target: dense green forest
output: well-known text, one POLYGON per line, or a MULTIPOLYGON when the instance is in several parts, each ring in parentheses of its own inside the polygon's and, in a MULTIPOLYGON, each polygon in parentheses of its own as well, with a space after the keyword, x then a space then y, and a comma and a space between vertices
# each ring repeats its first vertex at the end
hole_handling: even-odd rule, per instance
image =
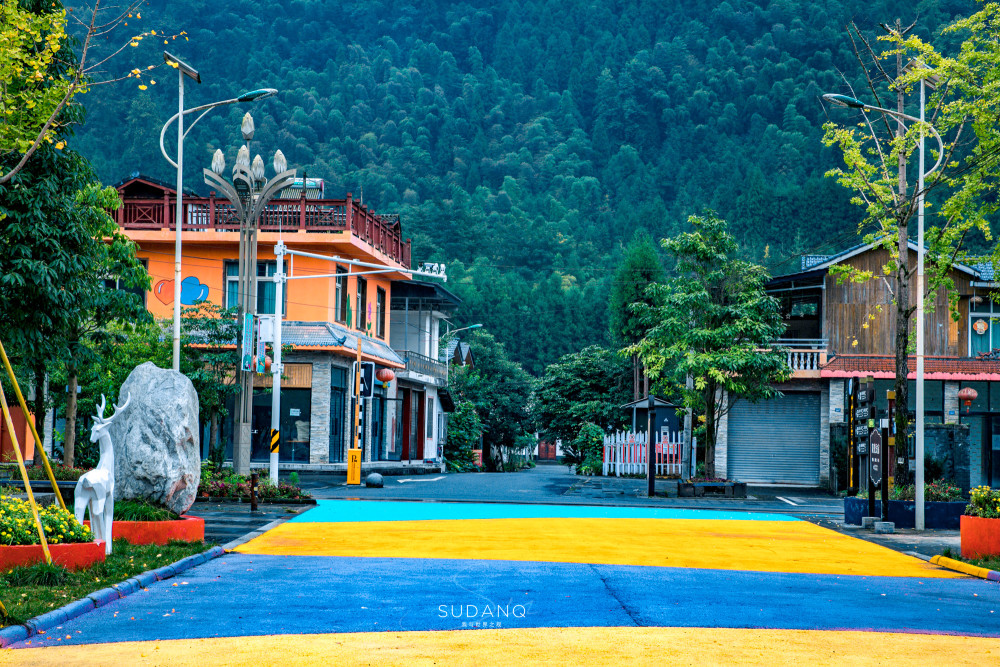
MULTIPOLYGON (((798 269, 797 254, 842 248, 855 242, 860 211, 850 205, 847 192, 823 174, 835 164, 835 152, 822 146, 823 92, 865 92, 864 79, 843 26, 851 20, 874 35, 897 16, 927 39, 956 16, 972 12, 972 1, 736 0, 720 3, 599 0, 452 2, 277 0, 211 3, 150 1, 139 28, 187 35, 188 41, 173 41, 166 47, 201 72, 204 84, 186 86, 188 106, 231 97, 248 88, 276 87, 280 95, 253 106, 260 152, 282 148, 291 166, 326 180, 327 196, 360 195, 377 211, 401 213, 405 236, 414 238, 414 261, 448 262, 450 286, 465 300, 458 322, 481 322, 535 375, 561 355, 607 340, 609 285, 624 246, 639 228, 659 239, 683 229, 688 214, 711 208, 728 221, 747 258, 764 263, 776 274, 798 269)), ((141 92, 132 81, 97 88, 82 98, 89 116, 73 144, 92 161, 104 182, 115 183, 135 171, 171 180, 174 174, 158 152, 158 130, 177 105, 176 74, 161 67, 145 78, 158 81, 141 92)), ((193 129, 185 144, 187 187, 204 190, 198 175, 218 147, 234 160, 241 107, 213 111, 193 129)), ((160 60, 157 40, 151 38, 114 65, 124 70, 160 60)))

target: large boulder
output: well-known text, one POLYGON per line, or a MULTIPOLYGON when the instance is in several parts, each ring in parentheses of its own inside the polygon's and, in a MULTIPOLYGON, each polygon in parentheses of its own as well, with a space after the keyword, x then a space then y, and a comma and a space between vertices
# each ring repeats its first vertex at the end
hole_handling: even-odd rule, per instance
POLYGON ((115 499, 141 498, 162 504, 179 514, 188 510, 195 501, 200 477, 199 407, 197 394, 190 380, 177 371, 161 369, 149 361, 135 368, 121 387, 118 404, 122 404, 131 395, 130 403, 125 411, 115 419, 110 428, 115 457, 115 499))

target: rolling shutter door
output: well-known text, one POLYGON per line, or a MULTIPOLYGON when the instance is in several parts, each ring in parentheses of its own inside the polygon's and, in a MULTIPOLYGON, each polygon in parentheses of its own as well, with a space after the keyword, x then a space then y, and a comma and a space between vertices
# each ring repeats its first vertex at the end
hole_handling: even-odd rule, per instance
POLYGON ((791 393, 779 398, 753 404, 742 399, 734 405, 728 416, 728 443, 727 476, 738 481, 754 483, 781 483, 819 486, 820 410, 820 395, 816 393, 791 393))

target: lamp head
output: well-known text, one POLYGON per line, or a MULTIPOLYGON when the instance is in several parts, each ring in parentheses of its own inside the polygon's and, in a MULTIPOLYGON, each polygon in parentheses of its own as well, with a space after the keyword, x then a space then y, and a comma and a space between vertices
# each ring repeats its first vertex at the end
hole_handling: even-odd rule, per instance
MULTIPOLYGON (((275 152, 273 160, 273 165, 275 172, 279 174, 283 172, 287 169, 287 160, 280 149, 275 152)), ((305 180, 304 183, 304 187, 306 187, 305 180)))
POLYGON ((865 109, 867 105, 855 98, 846 95, 829 93, 823 95, 822 98, 826 101, 837 106, 851 108, 865 109))
POLYGON ((222 175, 225 167, 225 160, 224 155, 221 149, 217 149, 213 156, 211 165, 213 172, 220 176, 222 175))
POLYGON ((250 170, 251 178, 256 182, 260 183, 264 181, 265 177, 265 168, 263 160, 259 154, 254 157, 250 170))
POLYGON ((249 102, 273 96, 278 93, 277 89, 268 88, 249 91, 244 93, 236 99, 240 102, 249 102))
POLYGON ((253 119, 250 113, 246 112, 243 118, 241 126, 241 130, 244 140, 249 142, 253 139, 255 128, 253 119))
POLYGON ((194 69, 175 56, 166 51, 163 51, 163 56, 164 60, 168 65, 177 69, 183 74, 188 77, 194 79, 197 83, 201 83, 200 75, 197 70, 194 69))
POLYGON ((245 144, 239 148, 236 160, 236 165, 246 170, 249 170, 250 164, 250 156, 249 149, 245 144))

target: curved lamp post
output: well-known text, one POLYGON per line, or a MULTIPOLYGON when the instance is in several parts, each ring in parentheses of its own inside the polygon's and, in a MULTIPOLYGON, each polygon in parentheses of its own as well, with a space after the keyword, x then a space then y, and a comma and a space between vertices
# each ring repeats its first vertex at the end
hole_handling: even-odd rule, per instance
MULTIPOLYGON (((456 333, 467 330, 477 329, 484 326, 480 323, 468 326, 446 332, 439 340, 444 341, 456 333)), ((449 372, 451 359, 446 354, 446 382, 445 386, 447 387, 449 382, 449 372)))
MULTIPOLYGON (((919 150, 919 178, 917 191, 918 203, 918 252, 916 330, 916 368, 915 483, 915 530, 925 529, 924 504, 924 421, 925 417, 924 394, 924 356, 925 342, 924 319, 924 189, 925 179, 941 166, 944 154, 944 145, 941 137, 935 128, 924 121, 925 91, 926 81, 921 79, 920 112, 919 118, 895 111, 866 104, 855 98, 839 94, 824 94, 822 99, 837 106, 859 109, 863 112, 874 111, 896 118, 902 125, 902 120, 921 123, 921 138, 919 150), (928 128, 939 144, 939 153, 937 161, 928 171, 924 172, 924 153, 923 126, 928 128)), ((905 409, 904 405, 896 408, 905 409)))
MULTIPOLYGON (((249 336, 252 342, 253 320, 257 313, 257 230, 259 217, 273 197, 282 189, 294 184, 296 169, 288 169, 286 159, 280 150, 276 151, 273 158, 275 176, 270 179, 266 178, 264 162, 258 153, 251 162, 249 146, 255 131, 253 119, 249 112, 244 115, 241 130, 245 143, 239 149, 230 182, 221 177, 226 167, 224 153, 219 148, 212 157, 211 169, 203 169, 205 183, 215 188, 228 199, 240 224, 237 351, 240 362, 239 373, 240 381, 239 408, 236 417, 234 452, 234 466, 239 474, 248 474, 250 465, 253 376, 252 360, 253 352, 244 356, 245 337, 249 336)), ((272 389, 272 406, 271 425, 272 431, 278 431, 280 423, 280 397, 281 347, 280 325, 275 327, 273 374, 276 381, 272 389)), ((280 323, 283 303, 283 284, 285 279, 282 254, 277 254, 275 309, 276 323, 280 323)), ((271 481, 277 483, 278 452, 276 448, 270 454, 271 481)))

